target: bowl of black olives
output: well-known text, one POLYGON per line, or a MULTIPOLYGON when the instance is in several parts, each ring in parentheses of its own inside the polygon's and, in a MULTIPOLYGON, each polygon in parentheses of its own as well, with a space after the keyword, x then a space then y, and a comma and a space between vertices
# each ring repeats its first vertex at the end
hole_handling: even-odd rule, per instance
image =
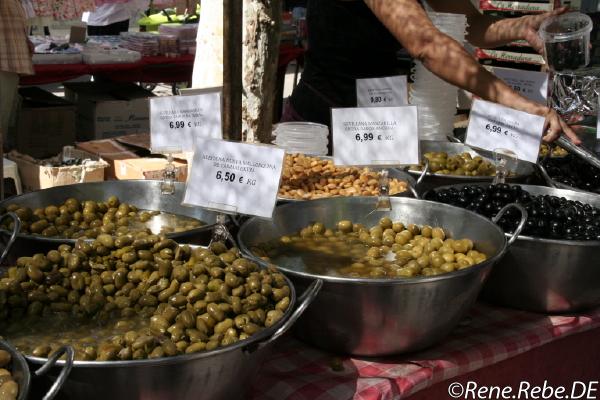
POLYGON ((547 157, 540 162, 539 166, 542 176, 548 185, 559 188, 568 189, 600 194, 600 170, 575 155, 570 154, 563 157, 547 157))
MULTIPOLYGON (((600 258, 600 196, 577 191, 528 185, 490 184, 444 186, 426 193, 424 198, 472 210, 491 219, 503 206, 510 203, 520 203, 528 212, 527 223, 521 234, 502 260, 495 266, 483 290, 484 299, 497 304, 530 311, 551 313, 571 311, 600 305, 600 269, 594 263, 600 258)), ((509 210, 497 223, 508 234, 517 227, 517 214, 509 210)))

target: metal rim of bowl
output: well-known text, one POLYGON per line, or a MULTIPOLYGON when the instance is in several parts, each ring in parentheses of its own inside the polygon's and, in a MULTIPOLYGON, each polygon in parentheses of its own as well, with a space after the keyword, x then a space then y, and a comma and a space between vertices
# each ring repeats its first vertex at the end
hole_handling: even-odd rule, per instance
MULTIPOLYGON (((72 367, 85 368, 109 368, 118 367, 118 368, 142 366, 160 366, 176 364, 204 358, 208 358, 236 350, 251 346, 254 344, 259 345, 262 341, 266 340, 271 336, 288 320, 295 309, 298 299, 296 292, 295 287, 289 278, 283 274, 290 289, 290 304, 283 316, 275 325, 264 329, 248 338, 227 346, 218 348, 210 351, 202 351, 190 354, 185 354, 174 356, 170 356, 153 359, 133 360, 97 361, 89 361, 75 360, 72 367)), ((25 355, 25 359, 35 364, 42 364, 46 362, 48 358, 25 355)), ((65 360, 58 360, 55 365, 62 366, 65 364, 65 360)), ((266 268, 264 265, 259 263, 259 268, 266 268)), ((248 261, 255 261, 250 259, 248 261)))
MULTIPOLYGON (((431 172, 427 172, 424 177, 439 177, 449 179, 453 179, 469 181, 471 180, 480 182, 483 180, 488 180, 492 181, 495 177, 494 175, 465 176, 448 174, 442 174, 431 172)), ((427 141, 425 142, 442 143, 447 143, 453 145, 461 145, 465 147, 465 151, 469 153, 473 156, 480 156, 488 161, 492 161, 491 159, 479 153, 467 145, 461 142, 432 141, 427 141)), ((511 175, 506 179, 510 180, 521 179, 526 177, 533 173, 533 168, 530 174, 519 174, 511 175)), ((419 178, 423 171, 413 170, 411 165, 406 171, 408 173, 419 178)), ((448 152, 448 155, 458 155, 464 153, 448 152)))
MULTIPOLYGON (((502 249, 492 257, 488 258, 483 262, 464 269, 429 277, 391 278, 354 278, 320 275, 292 270, 262 259, 254 254, 241 239, 242 233, 247 230, 250 223, 255 217, 245 222, 240 228, 237 236, 237 240, 241 253, 253 261, 265 266, 274 266, 283 272, 294 276, 312 280, 319 279, 329 283, 341 283, 359 285, 408 285, 441 281, 455 278, 460 276, 467 275, 495 263, 502 258, 508 249, 508 239, 510 235, 505 234, 500 227, 485 217, 481 215, 465 209, 447 204, 419 199, 406 198, 415 201, 446 206, 463 211, 467 211, 488 224, 505 238, 505 243, 502 249)), ((293 207, 293 203, 288 203, 277 207, 293 207)), ((315 202, 328 200, 326 199, 314 200, 315 202)), ((349 197, 352 198, 366 198, 364 197, 349 197)))
MULTIPOLYGON (((600 240, 573 240, 559 239, 541 238, 525 235, 519 235, 516 241, 520 240, 537 243, 545 243, 565 245, 576 246, 595 247, 600 246, 600 240)), ((558 188, 549 188, 545 186, 533 185, 527 185, 515 183, 509 183, 510 185, 519 186, 526 190, 527 187, 536 187, 570 192, 586 194, 587 195, 593 195, 593 193, 587 192, 582 192, 573 190, 558 188)), ((430 190, 423 194, 424 199, 432 191, 436 191, 442 189, 457 188, 468 184, 454 184, 452 185, 447 185, 438 187, 430 190)), ((473 183, 472 186, 482 186, 487 185, 487 183, 473 183)), ((510 237, 512 234, 503 232, 506 237, 510 237)), ((447 203, 439 203, 443 205, 447 203)))
POLYGON ((26 399, 31 385, 31 373, 27 362, 26 357, 17 350, 10 342, 5 339, 0 339, 0 349, 3 350, 8 351, 11 356, 13 365, 17 363, 23 371, 22 381, 19 385, 19 391, 16 399, 26 399))
MULTIPOLYGON (((78 240, 91 241, 96 239, 84 238, 79 238, 75 239, 71 238, 47 237, 37 234, 30 234, 19 232, 17 238, 22 239, 41 240, 50 244, 54 244, 58 245, 63 244, 67 244, 74 245, 78 240)), ((182 232, 174 232, 163 235, 169 239, 177 239, 183 236, 198 234, 214 229, 216 223, 208 224, 189 230, 182 232)), ((34 191, 15 196, 4 200, 0 202, 2 206, 11 204, 16 200, 25 195, 33 195, 47 189, 40 189, 34 191)), ((11 232, 0 226, 0 234, 9 235, 12 233, 11 232)), ((127 180, 131 182, 153 182, 153 180, 148 180, 137 179, 133 180, 127 180)), ((71 186, 82 185, 80 183, 69 185, 64 186, 71 186)), ((147 210, 143 209, 140 211, 162 211, 160 210, 147 210)), ((85 182, 82 184, 91 183, 99 183, 97 182, 85 182)))

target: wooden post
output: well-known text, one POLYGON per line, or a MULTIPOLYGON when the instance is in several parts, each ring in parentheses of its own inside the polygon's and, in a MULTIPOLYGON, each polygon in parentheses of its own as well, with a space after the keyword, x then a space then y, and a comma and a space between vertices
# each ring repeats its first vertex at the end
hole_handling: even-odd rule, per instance
POLYGON ((244 92, 242 102, 242 126, 244 139, 250 142, 259 141, 265 143, 270 143, 274 109, 276 90, 281 24, 282 4, 281 0, 245 0, 244 31, 243 76, 244 92))
POLYGON ((242 103, 242 37, 243 15, 243 0, 223 0, 223 130, 225 139, 240 141, 242 132, 242 119, 241 115, 242 103))

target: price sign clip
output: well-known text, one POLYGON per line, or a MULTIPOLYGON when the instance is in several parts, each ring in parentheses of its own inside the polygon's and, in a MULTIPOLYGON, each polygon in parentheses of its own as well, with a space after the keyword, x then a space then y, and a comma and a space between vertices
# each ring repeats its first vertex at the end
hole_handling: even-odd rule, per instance
POLYGON ((391 211, 392 208, 389 193, 389 172, 386 168, 380 172, 379 179, 379 195, 375 211, 391 211))
POLYGON ((163 178, 160 185, 161 193, 163 195, 175 195, 175 184, 177 172, 175 167, 173 163, 173 158, 172 153, 168 153, 167 160, 168 162, 163 171, 163 178))
POLYGON ((229 243, 234 248, 236 244, 234 239, 226 225, 227 219, 227 215, 220 213, 216 217, 216 224, 213 230, 211 240, 209 246, 214 243, 217 242, 229 243))
POLYGON ((506 149, 500 148, 496 148, 493 152, 494 159, 496 164, 496 175, 493 181, 493 184, 501 184, 505 183, 506 177, 510 175, 514 170, 518 162, 517 155, 513 151, 506 149))

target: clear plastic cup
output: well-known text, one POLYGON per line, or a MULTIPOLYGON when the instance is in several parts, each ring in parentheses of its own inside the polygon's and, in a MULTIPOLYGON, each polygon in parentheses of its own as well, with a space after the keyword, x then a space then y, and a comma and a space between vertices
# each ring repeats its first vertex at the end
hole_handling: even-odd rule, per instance
POLYGON ((539 34, 544 42, 544 56, 549 67, 554 71, 575 70, 586 66, 590 60, 590 34, 593 28, 593 24, 592 20, 588 15, 576 12, 564 14, 545 20, 540 27, 539 34))

